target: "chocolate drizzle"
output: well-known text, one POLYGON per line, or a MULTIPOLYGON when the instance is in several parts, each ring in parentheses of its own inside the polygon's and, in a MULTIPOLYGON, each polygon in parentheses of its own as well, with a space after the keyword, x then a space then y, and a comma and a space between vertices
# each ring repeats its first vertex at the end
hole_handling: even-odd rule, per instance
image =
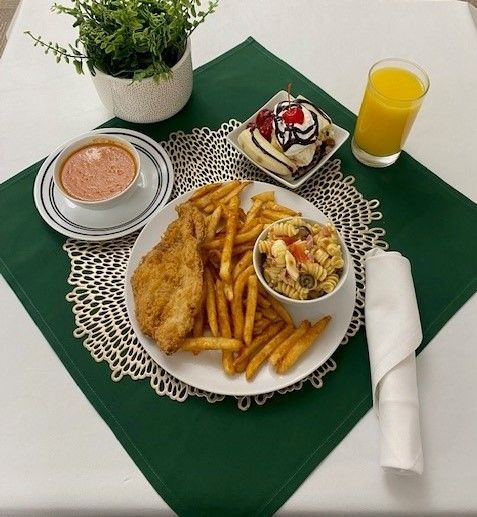
POLYGON ((283 120, 282 113, 294 106, 302 108, 302 104, 308 104, 314 107, 310 102, 299 99, 293 102, 283 101, 277 104, 274 110, 274 125, 275 137, 285 153, 292 145, 299 145, 306 146, 316 142, 319 132, 319 124, 317 115, 314 111, 309 110, 305 107, 312 117, 313 123, 305 127, 301 128, 296 124, 288 124, 283 120))
POLYGON ((300 99, 300 98, 295 100, 296 103, 298 103, 303 106, 309 106, 312 108, 311 113, 313 109, 320 113, 331 125, 332 121, 328 114, 324 112, 324 111, 305 99, 300 99))
POLYGON ((259 144, 253 133, 253 128, 249 129, 251 133, 251 139, 255 146, 257 146, 263 153, 272 158, 286 167, 291 172, 293 172, 293 168, 292 168, 286 163, 278 159, 277 157, 270 153, 259 144))
POLYGON ((299 167, 292 175, 293 179, 296 180, 298 179, 316 166, 319 162, 327 154, 327 147, 330 151, 335 145, 334 139, 333 144, 328 145, 324 142, 318 147, 312 160, 307 166, 299 167))

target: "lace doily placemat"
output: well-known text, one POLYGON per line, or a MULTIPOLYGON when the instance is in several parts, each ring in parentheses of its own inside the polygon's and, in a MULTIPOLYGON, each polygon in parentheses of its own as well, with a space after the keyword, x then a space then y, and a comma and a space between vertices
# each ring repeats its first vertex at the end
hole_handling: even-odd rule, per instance
MULTIPOLYGON (((83 343, 96 361, 106 361, 112 371, 111 378, 117 382, 127 375, 133 379, 149 379, 150 384, 157 394, 182 402, 191 395, 204 397, 210 402, 222 401, 224 396, 199 390, 178 380, 155 363, 140 344, 129 322, 124 297, 123 285, 128 259, 138 232, 125 237, 107 242, 90 242, 68 239, 63 246, 71 261, 71 272, 67 281, 74 288, 66 297, 73 305, 76 328, 74 332, 75 337, 83 339, 83 343)), ((383 239, 384 229, 370 226, 381 217, 378 200, 367 200, 355 189, 353 176, 344 177, 340 169, 340 160, 329 160, 322 169, 296 192, 316 206, 332 220, 343 237, 353 258, 356 276, 356 303, 351 323, 341 344, 346 344, 364 323, 364 297, 365 291, 364 254, 373 247, 388 248, 383 239)), ((234 179, 249 179, 274 182, 256 168, 227 142, 226 135, 241 123, 231 119, 216 131, 205 128, 195 129, 190 133, 179 132, 172 134, 167 141, 161 143, 170 157, 175 171, 175 181, 171 199, 205 184, 234 179)), ((336 362, 331 358, 306 378, 277 392, 282 394, 299 389, 308 381, 317 389, 322 386, 324 376, 337 368, 336 362)), ((264 404, 275 392, 251 397, 236 397, 239 408, 245 410, 254 402, 264 404)))

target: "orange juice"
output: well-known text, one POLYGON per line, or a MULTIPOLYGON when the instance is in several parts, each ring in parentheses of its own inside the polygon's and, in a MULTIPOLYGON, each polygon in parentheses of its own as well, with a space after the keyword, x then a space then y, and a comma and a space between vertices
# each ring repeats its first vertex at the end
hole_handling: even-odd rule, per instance
POLYGON ((359 148, 373 156, 381 157, 393 155, 401 150, 422 103, 427 87, 417 75, 406 69, 393 66, 388 66, 371 71, 356 125, 354 136, 354 141, 359 148))

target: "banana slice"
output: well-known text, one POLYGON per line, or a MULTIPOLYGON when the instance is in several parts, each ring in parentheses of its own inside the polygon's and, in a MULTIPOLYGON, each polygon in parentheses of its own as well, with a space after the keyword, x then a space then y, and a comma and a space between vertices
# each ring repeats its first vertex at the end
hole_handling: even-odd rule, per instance
POLYGON ((239 134, 238 142, 241 147, 250 158, 264 168, 281 176, 288 176, 297 169, 296 164, 288 158, 281 152, 276 149, 261 135, 258 129, 251 130, 247 128, 239 134))
MULTIPOLYGON (((286 152, 285 156, 294 162, 297 167, 303 167, 309 165, 313 159, 316 151, 316 144, 314 143, 307 146, 292 146, 289 151, 286 152), (294 148, 299 149, 293 152, 294 148)), ((272 134, 271 145, 276 149, 282 153, 280 144, 277 139, 274 132, 272 134)))
POLYGON ((282 148, 276 137, 274 129, 272 132, 271 141, 271 145, 280 152, 282 152, 282 148))
MULTIPOLYGON (((298 167, 308 166, 312 161, 316 151, 316 145, 314 142, 313 144, 305 146, 297 152, 288 154, 288 157, 294 161, 298 167)), ((293 145, 291 149, 293 151, 293 145)))

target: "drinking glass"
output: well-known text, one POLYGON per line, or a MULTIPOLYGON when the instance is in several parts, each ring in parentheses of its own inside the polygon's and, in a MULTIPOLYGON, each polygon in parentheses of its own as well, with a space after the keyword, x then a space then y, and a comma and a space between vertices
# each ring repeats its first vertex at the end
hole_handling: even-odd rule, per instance
POLYGON ((372 167, 385 167, 391 165, 397 160, 426 94, 429 88, 429 79, 425 71, 412 62, 395 58, 388 58, 375 63, 371 68, 368 75, 368 81, 359 113, 351 145, 354 156, 361 162, 372 167))

